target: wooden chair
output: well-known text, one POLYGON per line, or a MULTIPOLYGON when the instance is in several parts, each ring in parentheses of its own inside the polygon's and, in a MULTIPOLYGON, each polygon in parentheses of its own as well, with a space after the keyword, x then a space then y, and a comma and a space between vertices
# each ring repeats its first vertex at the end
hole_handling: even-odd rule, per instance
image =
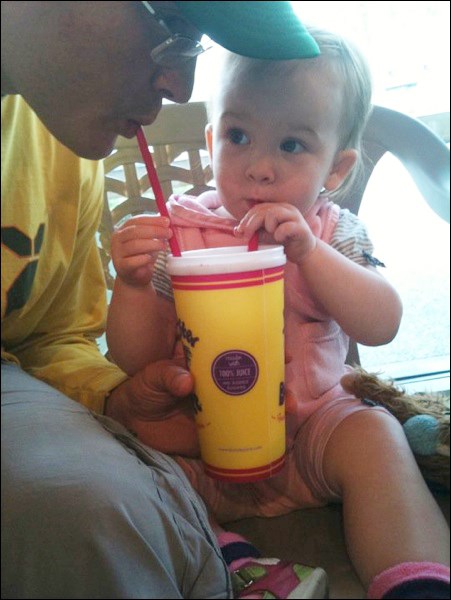
POLYGON ((425 124, 419 120, 394 110, 379 106, 375 106, 366 128, 363 139, 363 153, 364 175, 348 196, 343 206, 358 214, 363 196, 369 180, 376 165, 387 152, 393 154, 407 170, 427 203, 445 221, 450 222, 450 152, 445 142, 440 138, 425 124))
MULTIPOLYGON (((172 193, 183 192, 197 195, 210 188, 212 174, 205 145, 204 131, 207 120, 205 103, 197 102, 184 105, 164 105, 157 120, 151 125, 144 128, 146 138, 151 145, 155 165, 164 195, 168 198, 172 193)), ((108 289, 112 289, 114 278, 111 265, 110 248, 110 236, 114 227, 131 216, 147 212, 158 213, 155 200, 137 142, 136 138, 130 139, 119 137, 114 152, 104 160, 105 178, 105 193, 103 217, 99 231, 99 243, 108 289)))

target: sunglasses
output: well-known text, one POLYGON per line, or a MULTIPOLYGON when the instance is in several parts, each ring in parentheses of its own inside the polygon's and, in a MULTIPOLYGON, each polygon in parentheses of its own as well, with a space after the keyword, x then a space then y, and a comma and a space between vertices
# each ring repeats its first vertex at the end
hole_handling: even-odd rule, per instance
POLYGON ((142 1, 142 4, 158 24, 168 36, 164 41, 151 50, 150 54, 153 62, 163 67, 170 68, 177 68, 198 56, 210 48, 203 46, 199 41, 172 31, 158 11, 153 8, 150 2, 142 1))

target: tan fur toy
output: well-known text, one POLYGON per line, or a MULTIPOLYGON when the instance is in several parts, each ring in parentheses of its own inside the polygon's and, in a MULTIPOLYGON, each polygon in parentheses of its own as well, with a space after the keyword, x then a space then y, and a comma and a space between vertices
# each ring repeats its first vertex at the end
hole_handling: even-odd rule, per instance
POLYGON ((358 366, 342 378, 341 382, 345 390, 353 394, 364 402, 381 405, 388 409, 402 424, 419 466, 426 481, 450 489, 450 422, 449 399, 443 394, 421 394, 409 395, 397 387, 390 381, 385 380, 374 374, 369 373, 358 366))

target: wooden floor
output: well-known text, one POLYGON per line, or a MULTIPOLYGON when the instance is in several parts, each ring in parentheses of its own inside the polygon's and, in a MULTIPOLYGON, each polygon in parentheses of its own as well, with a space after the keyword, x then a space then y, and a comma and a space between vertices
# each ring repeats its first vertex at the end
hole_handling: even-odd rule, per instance
MULTIPOLYGON (((226 528, 242 535, 249 540, 259 549, 263 556, 294 560, 307 565, 320 566, 325 569, 329 577, 330 599, 365 599, 365 593, 353 569, 346 552, 342 528, 341 507, 333 505, 325 508, 301 510, 283 517, 271 518, 254 518, 228 523, 226 528)), ((434 494, 449 523, 449 493, 442 492, 434 494)))

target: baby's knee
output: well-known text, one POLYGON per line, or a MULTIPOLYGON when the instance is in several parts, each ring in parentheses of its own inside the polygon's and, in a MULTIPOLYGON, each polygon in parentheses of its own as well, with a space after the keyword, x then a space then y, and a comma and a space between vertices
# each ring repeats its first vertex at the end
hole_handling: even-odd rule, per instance
POLYGON ((338 445, 342 445, 347 449, 361 449, 363 446, 367 448, 373 446, 381 448, 380 443, 382 445, 392 438, 404 438, 403 430, 399 421, 385 409, 380 407, 374 407, 367 410, 358 411, 349 415, 339 423, 331 435, 329 442, 338 445))
POLYGON ((376 408, 353 413, 340 422, 332 433, 325 447, 323 459, 323 469, 325 477, 332 489, 343 489, 349 479, 355 479, 383 469, 385 464, 393 461, 393 457, 397 456, 401 461, 403 456, 411 453, 401 424, 389 413, 385 410, 376 408))

